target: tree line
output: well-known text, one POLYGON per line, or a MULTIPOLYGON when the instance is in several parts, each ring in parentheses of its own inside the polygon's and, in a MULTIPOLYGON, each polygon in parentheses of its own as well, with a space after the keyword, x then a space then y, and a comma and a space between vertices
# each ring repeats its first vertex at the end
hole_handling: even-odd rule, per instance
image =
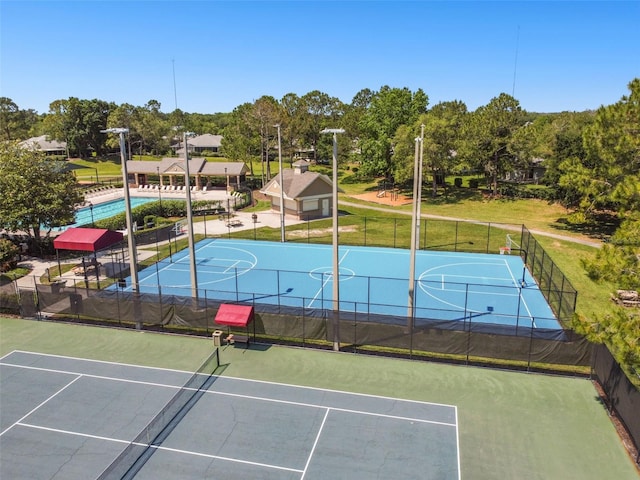
POLYGON ((51 102, 48 113, 40 115, 32 110, 21 110, 10 98, 0 97, 0 140, 21 140, 40 134, 66 143, 71 157, 101 156, 118 151, 118 139, 99 132, 110 127, 129 128, 130 151, 137 154, 166 155, 182 131, 223 134, 222 154, 230 160, 243 161, 253 170, 254 160, 265 162, 269 177, 268 161, 277 151, 276 125, 280 126, 282 154, 292 162, 299 154, 316 161, 331 158, 331 137, 319 133, 325 128, 344 128, 345 134, 340 137, 339 159, 357 164, 359 176, 372 178, 385 177, 401 184, 409 182, 413 175, 415 136, 422 135, 425 166, 435 196, 437 177, 471 171, 484 173, 493 194, 497 194, 499 181, 509 173, 526 170, 534 159, 542 160, 546 169, 542 182, 553 190, 553 198, 587 216, 605 210, 629 214, 637 205, 638 137, 638 102, 640 79, 633 79, 628 86, 631 93, 613 105, 603 106, 596 112, 527 113, 513 96, 502 93, 474 111, 469 111, 463 101, 444 101, 430 107, 425 91, 383 86, 377 91, 363 89, 347 104, 318 90, 299 96, 291 92, 279 100, 267 95, 236 107, 232 112, 211 114, 187 113, 177 109, 166 115, 157 100, 150 100, 144 106, 118 105, 97 99, 84 100, 73 97, 51 102))

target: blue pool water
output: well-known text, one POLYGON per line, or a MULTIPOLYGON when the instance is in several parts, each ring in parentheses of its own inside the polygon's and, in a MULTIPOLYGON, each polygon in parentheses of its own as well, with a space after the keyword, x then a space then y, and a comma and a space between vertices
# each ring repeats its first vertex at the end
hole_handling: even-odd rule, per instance
MULTIPOLYGON (((83 207, 76 210, 76 223, 55 229, 59 231, 63 231, 70 227, 90 226, 92 222, 92 213, 94 222, 114 216, 125 211, 124 199, 119 199, 101 203, 97 203, 93 205, 93 213, 90 207, 83 207)), ((151 202, 156 201, 154 198, 130 197, 131 209, 140 205, 151 202)))

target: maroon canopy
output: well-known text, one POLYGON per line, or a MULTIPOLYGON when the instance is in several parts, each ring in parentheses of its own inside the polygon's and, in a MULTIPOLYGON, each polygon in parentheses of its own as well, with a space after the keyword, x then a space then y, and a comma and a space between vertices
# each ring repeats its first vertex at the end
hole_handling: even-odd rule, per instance
POLYGON ((216 315, 214 322, 223 325, 239 327, 246 327, 249 322, 253 320, 254 310, 252 306, 247 306, 227 304, 221 304, 221 305, 216 315))
POLYGON ((68 228, 66 231, 54 239, 54 248, 64 250, 90 251, 95 252, 113 245, 122 241, 123 237, 122 233, 105 229, 85 228, 68 228))

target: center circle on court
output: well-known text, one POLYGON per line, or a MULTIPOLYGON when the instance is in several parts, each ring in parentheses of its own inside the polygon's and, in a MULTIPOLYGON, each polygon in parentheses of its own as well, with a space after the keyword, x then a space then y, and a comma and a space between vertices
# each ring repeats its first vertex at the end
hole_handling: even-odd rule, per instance
MULTIPOLYGON (((314 280, 323 281, 326 279, 333 279, 333 267, 319 267, 314 269, 309 272, 309 276, 314 280)), ((339 271, 338 273, 341 281, 349 280, 356 276, 353 270, 343 267, 339 267, 339 271)))

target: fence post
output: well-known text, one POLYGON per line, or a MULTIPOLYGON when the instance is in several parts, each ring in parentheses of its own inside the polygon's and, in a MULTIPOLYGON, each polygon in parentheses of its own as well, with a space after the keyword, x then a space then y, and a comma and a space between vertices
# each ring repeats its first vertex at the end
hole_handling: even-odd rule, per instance
POLYGON ((357 324, 357 302, 354 303, 353 323, 354 327, 353 336, 353 351, 354 353, 358 353, 357 330, 358 325, 357 324))
POLYGON ((490 246, 491 228, 491 222, 489 222, 487 226, 487 238, 486 249, 486 253, 489 253, 490 251, 490 246))
POLYGON ((305 297, 301 298, 302 303, 301 308, 302 306, 302 343, 303 347, 306 347, 306 320, 305 297))
POLYGON ((277 284, 277 294, 278 304, 279 310, 281 305, 280 293, 280 269, 276 270, 277 284))
POLYGON ((235 276, 235 282, 236 298, 236 302, 239 302, 239 296, 238 277, 238 267, 236 267, 234 268, 235 276))
MULTIPOLYGON (((472 329, 472 318, 473 318, 471 313, 469 313, 469 320, 467 340, 466 357, 466 364, 468 365, 469 363, 470 349, 472 329)), ((465 297, 465 323, 466 321, 467 315, 468 295, 469 285, 467 282, 466 286, 465 297)))
POLYGON ((120 327, 121 325, 121 319, 120 308, 119 289, 117 288, 115 289, 116 293, 116 303, 117 307, 118 323, 120 327))
POLYGON ((459 221, 456 221, 455 224, 454 246, 454 252, 457 252, 458 239, 458 235, 459 221))
POLYGON ((397 223, 397 219, 394 219, 394 234, 393 239, 394 239, 393 243, 393 247, 396 248, 396 241, 397 223))
POLYGON ((364 220, 364 246, 368 245, 367 244, 367 218, 365 215, 364 220))
POLYGON ((423 245, 423 247, 426 251, 427 247, 427 225, 428 227, 427 219, 424 219, 424 232, 423 237, 424 235, 423 245))

